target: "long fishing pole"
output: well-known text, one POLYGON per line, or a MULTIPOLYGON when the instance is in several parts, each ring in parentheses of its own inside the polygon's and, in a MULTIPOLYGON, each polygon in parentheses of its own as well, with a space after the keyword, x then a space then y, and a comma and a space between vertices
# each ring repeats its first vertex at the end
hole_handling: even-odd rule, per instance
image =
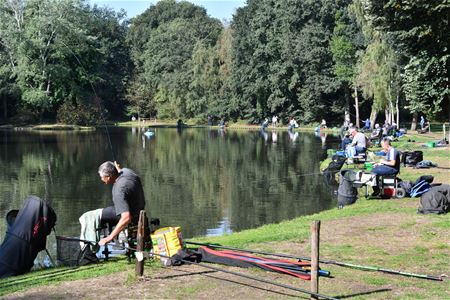
POLYGON ((85 270, 97 267, 97 266, 93 265, 95 266, 82 267, 84 268, 80 269, 80 267, 71 268, 66 270, 57 270, 45 273, 40 275, 29 277, 11 280, 0 283, 0 288, 3 288, 16 285, 18 284, 22 284, 35 281, 37 279, 41 279, 54 278, 60 276, 65 275, 83 270, 85 270))
MULTIPOLYGON (((181 261, 185 263, 193 265, 197 265, 205 268, 221 272, 230 274, 248 279, 265 283, 277 286, 296 291, 320 298, 332 300, 337 300, 337 298, 330 297, 322 294, 316 293, 303 289, 280 283, 278 283, 261 278, 227 270, 221 268, 215 267, 202 263, 198 262, 194 262, 187 260, 179 258, 175 259, 172 257, 160 254, 153 253, 149 254, 147 253, 139 252, 135 254, 140 253, 140 257, 136 256, 138 260, 142 260, 144 256, 149 259, 152 256, 157 256, 168 259, 177 261, 181 261)), ((130 250, 137 251, 134 248, 124 247, 130 250)))
POLYGON ((108 139, 109 145, 111 150, 113 161, 116 161, 112 144, 108 128, 106 122, 106 120, 103 114, 103 110, 98 100, 99 98, 93 85, 91 80, 90 79, 89 75, 81 62, 78 57, 72 50, 72 49, 67 46, 62 40, 61 42, 71 53, 73 55, 85 74, 87 76, 89 84, 95 96, 95 100, 97 104, 100 109, 100 116, 103 122, 108 139))
MULTIPOLYGON (((355 268, 363 270, 377 271, 392 274, 425 279, 439 281, 443 281, 442 277, 420 274, 412 273, 401 271, 382 268, 380 267, 359 265, 350 263, 340 262, 332 260, 319 260, 320 263, 337 265, 344 267, 355 268)), ((210 244, 184 241, 188 244, 204 246, 215 248, 225 249, 245 252, 265 255, 296 259, 305 260, 311 261, 311 258, 302 256, 295 256, 283 254, 258 251, 251 250, 210 244)))

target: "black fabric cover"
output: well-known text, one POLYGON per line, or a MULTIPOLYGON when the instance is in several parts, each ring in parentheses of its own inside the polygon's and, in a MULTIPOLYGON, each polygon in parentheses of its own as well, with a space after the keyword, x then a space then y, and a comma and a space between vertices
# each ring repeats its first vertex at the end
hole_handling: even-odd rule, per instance
POLYGON ((357 179, 354 171, 350 170, 341 170, 340 175, 338 193, 338 207, 343 207, 343 206, 352 204, 356 202, 358 195, 357 188, 353 186, 353 182, 357 179))
POLYGON ((14 223, 6 233, 6 237, 0 247, 0 278, 26 273, 30 270, 39 251, 46 249, 46 239, 54 226, 56 221, 56 214, 47 202, 35 196, 28 196, 25 201, 16 218, 14 223))
POLYGON ((419 213, 426 214, 433 213, 438 214, 447 213, 450 209, 450 185, 446 184, 441 185, 432 187, 429 191, 423 194, 420 201, 421 206, 418 210, 419 213))

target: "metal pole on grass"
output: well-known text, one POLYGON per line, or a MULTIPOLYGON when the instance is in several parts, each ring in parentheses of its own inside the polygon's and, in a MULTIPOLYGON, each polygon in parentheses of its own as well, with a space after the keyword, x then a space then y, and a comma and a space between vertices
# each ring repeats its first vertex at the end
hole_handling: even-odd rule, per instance
POLYGON ((319 290, 319 273, 318 275, 319 267, 319 252, 320 230, 320 221, 316 220, 311 223, 311 294, 312 292, 311 299, 318 299, 317 295, 319 290))
MULTIPOLYGON (((137 232, 137 239, 136 248, 137 252, 143 252, 144 250, 144 240, 145 230, 144 232, 145 224, 145 218, 146 214, 144 210, 141 210, 140 212, 138 225, 137 232)), ((143 276, 144 268, 144 259, 136 259, 136 263, 135 272, 136 276, 143 276)))

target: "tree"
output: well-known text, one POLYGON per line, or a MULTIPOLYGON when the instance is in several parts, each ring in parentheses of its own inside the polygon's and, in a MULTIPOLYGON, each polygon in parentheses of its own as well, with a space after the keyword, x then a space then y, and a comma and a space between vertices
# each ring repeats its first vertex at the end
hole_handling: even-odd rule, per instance
POLYGON ((348 4, 336 12, 336 26, 334 27, 332 39, 330 44, 333 55, 333 59, 335 63, 334 68, 334 72, 344 91, 346 115, 349 114, 350 108, 350 101, 351 89, 353 92, 355 103, 356 126, 359 127, 360 123, 359 114, 359 107, 358 88, 356 81, 357 64, 359 59, 360 54, 366 46, 364 38, 362 34, 362 30, 358 23, 354 12, 355 8, 347 3, 348 4))
POLYGON ((180 118, 185 117, 190 118, 205 115, 208 106, 207 102, 210 88, 215 89, 214 85, 210 87, 202 86, 199 81, 193 82, 198 77, 205 77, 201 73, 210 74, 209 70, 202 70, 198 68, 210 68, 210 59, 205 56, 206 52, 213 51, 222 30, 220 22, 207 16, 205 9, 194 5, 185 1, 177 2, 173 0, 165 0, 153 5, 144 13, 132 21, 128 38, 131 44, 131 51, 135 67, 134 72, 134 78, 144 78, 146 87, 141 88, 150 98, 145 101, 154 102, 158 117, 169 118, 180 118))
MULTIPOLYGON (((408 102, 408 107, 415 117, 420 112, 427 113, 430 117, 434 116, 442 109, 444 100, 450 100, 448 68, 449 70, 449 39, 448 35, 450 3, 445 0, 418 1, 410 0, 384 0, 380 1, 370 0, 364 0, 366 14, 375 27, 387 35, 387 39, 394 48, 409 58, 403 77, 405 84, 405 95, 408 102)), ((412 126, 415 128, 415 119, 412 126)))
POLYGON ((249 0, 246 6, 237 10, 231 26, 233 30, 233 61, 231 79, 232 101, 238 109, 238 115, 243 118, 252 121, 260 120, 269 114, 277 114, 286 120, 290 116, 295 116, 305 123, 318 120, 327 113, 325 106, 333 105, 338 87, 333 72, 333 64, 329 43, 334 24, 334 16, 337 6, 334 2, 326 1, 291 1, 287 0, 277 1, 270 0, 262 1, 253 1, 249 0))

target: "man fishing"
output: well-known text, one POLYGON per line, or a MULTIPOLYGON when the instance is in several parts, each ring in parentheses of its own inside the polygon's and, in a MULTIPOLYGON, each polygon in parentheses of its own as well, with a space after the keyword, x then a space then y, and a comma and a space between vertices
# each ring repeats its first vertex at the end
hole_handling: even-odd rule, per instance
POLYGON ((114 205, 107 207, 102 210, 101 219, 102 223, 108 223, 115 226, 114 230, 106 237, 100 240, 98 244, 102 246, 112 241, 130 222, 137 223, 139 218, 139 212, 145 208, 145 199, 143 189, 140 178, 133 170, 126 168, 122 168, 115 162, 108 161, 99 166, 98 172, 101 179, 105 184, 112 184, 112 198, 114 205))

